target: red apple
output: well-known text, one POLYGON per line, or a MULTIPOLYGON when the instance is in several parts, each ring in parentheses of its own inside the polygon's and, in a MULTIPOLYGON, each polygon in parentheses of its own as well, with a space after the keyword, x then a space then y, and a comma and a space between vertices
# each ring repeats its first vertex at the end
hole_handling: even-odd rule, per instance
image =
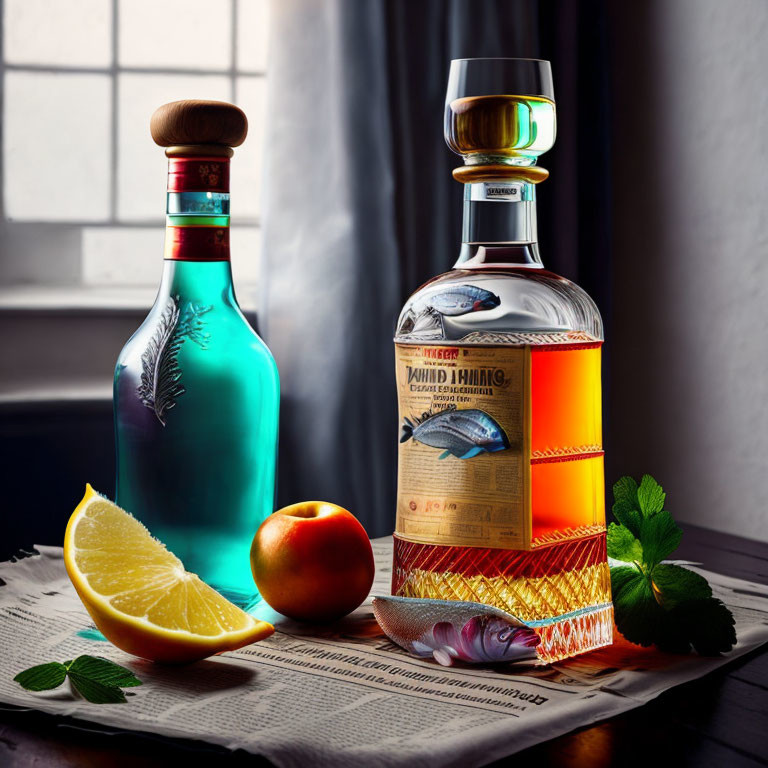
POLYGON ((253 577, 260 594, 273 609, 296 620, 320 622, 340 618, 357 608, 368 596, 374 577, 374 559, 369 539, 362 525, 349 511, 334 504, 318 501, 306 501, 280 509, 265 520, 254 536, 250 554, 253 577))

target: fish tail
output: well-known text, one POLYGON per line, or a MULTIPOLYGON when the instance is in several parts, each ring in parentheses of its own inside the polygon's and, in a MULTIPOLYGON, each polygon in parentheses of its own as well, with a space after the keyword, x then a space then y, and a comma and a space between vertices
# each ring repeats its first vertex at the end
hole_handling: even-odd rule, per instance
POLYGON ((406 416, 401 427, 399 443, 403 443, 412 438, 413 434, 414 426, 412 422, 406 416))

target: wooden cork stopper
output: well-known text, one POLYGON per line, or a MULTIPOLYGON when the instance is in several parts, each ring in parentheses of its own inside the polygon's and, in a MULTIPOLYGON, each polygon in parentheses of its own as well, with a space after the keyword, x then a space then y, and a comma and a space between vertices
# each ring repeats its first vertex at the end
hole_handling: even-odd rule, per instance
POLYGON ((234 105, 226 102, 199 100, 183 100, 166 104, 157 109, 152 116, 150 124, 151 135, 156 144, 166 148, 166 155, 214 155, 229 156, 233 154, 231 148, 239 146, 245 141, 248 129, 248 121, 243 111, 234 105))

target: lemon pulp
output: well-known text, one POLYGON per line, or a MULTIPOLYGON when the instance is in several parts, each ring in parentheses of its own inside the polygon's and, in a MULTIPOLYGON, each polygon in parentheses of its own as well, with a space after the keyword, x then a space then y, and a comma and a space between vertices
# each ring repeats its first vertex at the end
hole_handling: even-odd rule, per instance
POLYGON ((249 644, 269 635, 274 631, 271 625, 256 619, 231 603, 193 574, 186 571, 181 561, 160 542, 135 518, 96 492, 88 485, 83 499, 70 519, 65 536, 64 557, 70 579, 94 621, 106 638, 122 649, 139 656, 160 661, 175 662, 189 661, 249 644))

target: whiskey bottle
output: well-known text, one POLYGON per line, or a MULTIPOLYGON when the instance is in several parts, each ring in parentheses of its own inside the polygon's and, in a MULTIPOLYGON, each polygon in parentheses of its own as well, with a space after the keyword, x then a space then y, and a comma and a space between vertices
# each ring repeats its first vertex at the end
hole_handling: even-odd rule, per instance
POLYGON ((135 515, 195 573, 229 597, 247 602, 255 591, 249 564, 249 545, 258 526, 273 510, 278 421, 279 385, 277 369, 269 349, 250 326, 238 305, 232 282, 229 241, 229 174, 232 149, 245 141, 247 118, 236 106, 219 102, 184 101, 167 104, 156 111, 151 120, 152 136, 168 155, 167 223, 162 278, 157 298, 147 317, 119 354, 114 377, 114 408, 117 460, 117 503, 135 515))
POLYGON ((542 639, 538 651, 542 661, 553 661, 611 643, 613 622, 605 536, 600 366, 603 329, 597 306, 579 286, 543 268, 537 242, 535 186, 549 175, 535 163, 555 142, 555 107, 549 63, 536 60, 478 59, 452 61, 445 112, 445 138, 450 148, 465 159, 453 176, 464 185, 463 243, 454 269, 427 282, 408 299, 398 320, 395 340, 400 429, 397 515, 393 575, 393 595, 479 602, 502 608, 534 626, 542 639))

